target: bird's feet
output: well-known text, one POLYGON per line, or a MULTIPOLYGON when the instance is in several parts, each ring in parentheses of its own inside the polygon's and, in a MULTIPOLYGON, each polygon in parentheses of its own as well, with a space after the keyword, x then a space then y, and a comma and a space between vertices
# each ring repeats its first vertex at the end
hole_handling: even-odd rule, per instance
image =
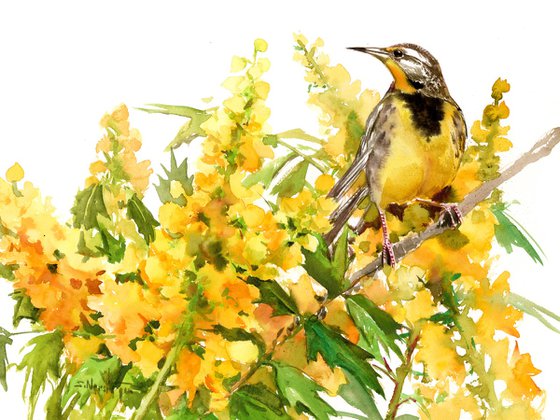
POLYGON ((390 240, 386 239, 388 240, 383 240, 382 258, 382 262, 384 266, 385 264, 389 265, 392 269, 396 267, 396 260, 394 252, 393 245, 390 240))
POLYGON ((461 211, 456 203, 442 203, 438 205, 440 205, 443 210, 441 214, 439 224, 442 225, 448 225, 456 229, 463 221, 463 216, 461 211))

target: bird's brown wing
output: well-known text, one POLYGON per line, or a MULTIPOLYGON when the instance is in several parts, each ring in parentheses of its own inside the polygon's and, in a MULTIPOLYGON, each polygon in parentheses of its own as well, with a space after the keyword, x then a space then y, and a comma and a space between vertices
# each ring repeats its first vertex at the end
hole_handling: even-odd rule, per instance
POLYGON ((367 162, 380 133, 375 130, 378 120, 383 120, 387 118, 388 109, 392 108, 386 103, 385 98, 373 109, 366 122, 366 128, 354 160, 348 169, 334 185, 327 196, 333 198, 339 203, 344 197, 344 196, 352 186, 357 181, 359 176, 364 172, 367 162))
POLYGON ((327 196, 333 198, 340 204, 332 214, 330 219, 333 227, 330 232, 325 235, 326 240, 330 243, 334 242, 342 229, 358 206, 368 195, 369 190, 367 185, 362 186, 351 196, 346 195, 350 189, 358 179, 361 174, 365 172, 365 168, 367 163, 375 149, 376 144, 383 140, 384 133, 380 131, 378 127, 383 126, 389 115, 394 109, 394 108, 386 96, 374 109, 366 121, 365 133, 362 137, 360 146, 353 162, 350 167, 335 184, 327 196))

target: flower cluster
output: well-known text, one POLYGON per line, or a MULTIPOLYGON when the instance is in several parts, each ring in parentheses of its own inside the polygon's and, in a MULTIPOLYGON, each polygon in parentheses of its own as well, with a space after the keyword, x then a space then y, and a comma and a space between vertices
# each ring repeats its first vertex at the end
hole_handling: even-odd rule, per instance
MULTIPOLYGON (((478 418, 539 418, 541 391, 531 377, 538 373, 529 355, 520 353, 516 325, 523 313, 512 305, 507 273, 492 277, 495 239, 508 250, 517 244, 539 261, 539 254, 510 219, 499 191, 466 215, 462 226, 425 242, 394 270, 387 268, 355 287, 347 279, 379 254, 381 243, 377 213, 360 208, 367 229, 356 233, 344 228, 339 240, 330 246, 322 236, 330 230, 329 216, 337 206, 327 195, 337 177, 351 162, 363 133, 366 118, 381 96, 360 86, 341 65, 331 65, 319 39, 311 44, 297 35, 295 58, 306 67, 310 104, 319 108, 324 140, 294 128, 274 134, 267 122, 271 112, 265 103, 271 86, 262 77, 270 67, 265 40, 256 40, 251 58, 233 57, 230 75, 222 85, 230 94, 219 106, 203 110, 185 106, 158 105, 149 111, 177 115, 188 119, 170 146, 170 161, 155 188, 162 204, 155 215, 142 203, 152 172, 149 162, 136 159, 142 143, 140 133, 130 127, 128 110, 123 104, 100 121, 104 131, 83 190, 78 191, 69 224, 56 220, 52 206, 30 182, 23 182, 23 169, 16 163, 0 181, 0 275, 13 283, 15 303, 14 328, 24 320, 36 335, 19 366, 31 384, 27 394, 32 411, 45 384, 54 384, 46 409, 51 418, 115 418, 133 409, 135 418, 308 418, 326 419, 337 414, 328 396, 340 396, 370 418, 380 418, 374 395, 388 399, 388 418, 393 418, 402 403, 417 403, 421 418, 459 418, 463 412, 478 418), (175 150, 200 140, 201 154, 197 161, 177 161, 175 150), (387 375, 395 384, 394 392, 384 388, 378 376, 387 375), (403 393, 404 382, 412 384, 413 394, 403 393)), ((500 175, 500 154, 511 147, 503 121, 510 113, 502 97, 510 85, 499 79, 492 88, 492 102, 471 129, 473 140, 451 189, 441 199, 459 201, 482 182, 500 175)), ((438 217, 435 210, 418 204, 389 210, 388 221, 393 241, 424 229, 438 217)), ((5 349, 14 334, 0 327, 0 381, 5 387, 5 349)))

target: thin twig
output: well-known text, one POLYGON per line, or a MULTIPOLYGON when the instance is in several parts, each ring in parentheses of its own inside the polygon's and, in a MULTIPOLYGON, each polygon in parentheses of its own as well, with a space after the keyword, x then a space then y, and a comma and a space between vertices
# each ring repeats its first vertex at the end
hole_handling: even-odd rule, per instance
POLYGON ((418 343, 420 337, 418 331, 414 331, 410 336, 405 357, 405 360, 401 366, 397 368, 396 373, 395 387, 387 410, 386 420, 391 420, 395 419, 398 409, 403 402, 401 399, 402 391, 406 380, 410 372, 412 367, 413 355, 418 343))
MULTIPOLYGON (((458 204, 459 209, 464 216, 475 208, 478 204, 491 194, 493 190, 517 174, 528 165, 550 154, 551 150, 560 142, 560 127, 551 130, 528 151, 519 158, 496 178, 485 182, 472 192, 466 196, 462 202, 458 204)), ((415 250, 425 241, 434 237, 451 228, 451 226, 441 225, 438 220, 426 228, 423 232, 408 237, 394 244, 394 250, 396 261, 400 261, 409 253, 415 250)), ((334 300, 343 295, 351 293, 364 277, 372 276, 383 267, 383 263, 381 255, 371 263, 352 274, 349 278, 350 286, 339 294, 325 300, 315 314, 316 317, 325 312, 327 306, 334 300)), ((293 323, 288 329, 288 333, 278 340, 275 347, 279 346, 291 338, 301 329, 301 325, 293 323)), ((231 389, 236 390, 241 386, 255 373, 257 369, 250 369, 231 389)), ((265 353, 257 360, 256 365, 260 366, 266 358, 271 358, 274 348, 265 353)))
MULTIPOLYGON (((548 155, 551 151, 560 141, 560 127, 551 130, 528 151, 520 157, 497 177, 482 184, 475 190, 468 194, 458 206, 462 214, 465 215, 475 208, 478 204, 491 194, 493 190, 517 174, 528 165, 548 155)), ((417 249, 423 242, 440 234, 451 227, 442 225, 436 222, 432 224, 421 233, 407 237, 399 242, 394 244, 394 252, 396 260, 400 261, 409 253, 417 249)), ((355 286, 364 276, 372 276, 384 265, 381 256, 369 264, 352 274, 350 278, 351 287, 355 286)))

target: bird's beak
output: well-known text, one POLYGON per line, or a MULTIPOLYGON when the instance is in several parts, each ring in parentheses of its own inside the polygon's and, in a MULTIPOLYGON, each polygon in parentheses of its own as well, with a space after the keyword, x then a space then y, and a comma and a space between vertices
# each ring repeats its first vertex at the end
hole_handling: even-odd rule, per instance
POLYGON ((389 56, 389 52, 387 52, 384 48, 370 47, 348 47, 348 49, 361 52, 366 53, 375 57, 383 62, 385 62, 389 56))

